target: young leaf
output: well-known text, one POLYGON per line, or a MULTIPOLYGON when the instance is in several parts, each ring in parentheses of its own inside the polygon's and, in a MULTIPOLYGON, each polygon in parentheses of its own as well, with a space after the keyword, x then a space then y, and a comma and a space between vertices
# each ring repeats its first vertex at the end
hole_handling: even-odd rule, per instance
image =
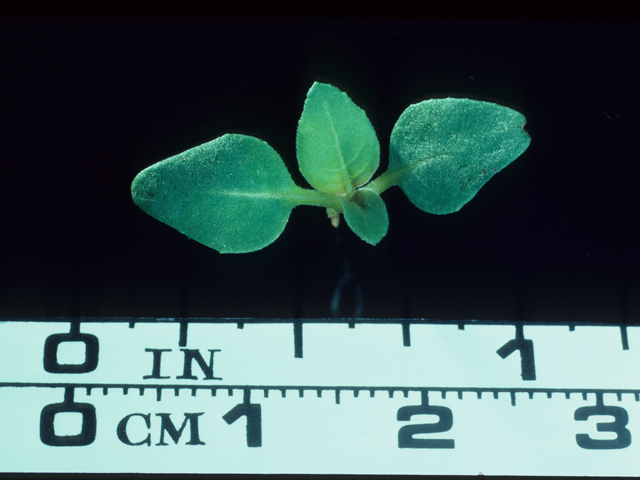
POLYGON ((377 169, 379 165, 379 144, 374 130, 364 111, 354 104, 348 96, 332 85, 315 82, 307 94, 302 115, 298 124, 296 143, 298 160, 301 172, 310 185, 320 191, 331 193, 351 195, 357 187, 366 183, 377 169))
POLYGON ((380 195, 370 190, 365 187, 357 190, 350 201, 341 197, 341 201, 344 217, 346 222, 353 231, 363 240, 371 245, 375 245, 386 235, 388 228, 388 216, 385 204, 380 195))
POLYGON ((134 179, 131 189, 134 202, 148 214, 203 244, 224 253, 243 253, 258 250, 272 243, 283 231, 291 211, 298 203, 295 198, 296 193, 302 189, 296 186, 280 156, 265 142, 254 137, 236 134, 228 134, 151 166, 143 171, 134 179))
POLYGON ((392 131, 390 145, 389 173, 398 179, 396 182, 414 205, 427 212, 435 214, 445 214, 457 211, 472 198, 489 179, 523 153, 530 143, 530 138, 523 128, 527 120, 522 114, 506 107, 492 103, 465 99, 448 98, 424 101, 410 106, 403 112, 392 131))

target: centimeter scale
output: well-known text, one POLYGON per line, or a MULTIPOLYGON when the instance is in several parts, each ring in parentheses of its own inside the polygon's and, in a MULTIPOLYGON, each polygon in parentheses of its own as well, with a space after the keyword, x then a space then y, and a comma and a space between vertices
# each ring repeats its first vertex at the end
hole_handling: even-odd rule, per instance
POLYGON ((414 319, 295 319, 119 318, 22 318, 0 322, 0 472, 259 473, 517 475, 639 475, 640 468, 640 325, 610 324, 418 320, 414 319))

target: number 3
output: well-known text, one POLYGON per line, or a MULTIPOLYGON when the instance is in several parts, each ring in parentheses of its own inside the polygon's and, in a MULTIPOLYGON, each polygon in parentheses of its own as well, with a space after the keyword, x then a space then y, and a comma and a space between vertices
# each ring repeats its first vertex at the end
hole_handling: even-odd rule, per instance
POLYGON ((612 432, 616 433, 616 439, 593 439, 587 434, 576 434, 576 442, 581 448, 588 449, 620 449, 628 447, 631 443, 631 432, 626 428, 629 418, 628 413, 623 407, 609 406, 603 405, 603 400, 602 393, 596 393, 596 405, 578 408, 575 412, 574 417, 575 421, 586 421, 591 415, 605 415, 614 417, 614 421, 610 422, 601 422, 596 424, 597 431, 602 432, 612 432))

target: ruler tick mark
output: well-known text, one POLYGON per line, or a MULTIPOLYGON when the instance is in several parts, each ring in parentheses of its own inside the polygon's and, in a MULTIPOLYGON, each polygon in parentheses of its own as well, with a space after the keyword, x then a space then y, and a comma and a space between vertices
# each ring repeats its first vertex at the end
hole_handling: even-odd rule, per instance
POLYGON ((296 321, 293 322, 294 338, 294 358, 303 358, 303 341, 302 322, 296 321))
POLYGON ((403 323, 402 326, 403 346, 408 347, 412 346, 411 345, 410 332, 410 324, 408 323, 403 323))
POLYGON ((179 336, 179 347, 186 347, 187 343, 187 338, 188 322, 184 321, 180 321, 179 336))
POLYGON ((629 350, 629 346, 627 328, 626 326, 622 326, 620 327, 621 333, 621 338, 622 346, 623 350, 629 350))

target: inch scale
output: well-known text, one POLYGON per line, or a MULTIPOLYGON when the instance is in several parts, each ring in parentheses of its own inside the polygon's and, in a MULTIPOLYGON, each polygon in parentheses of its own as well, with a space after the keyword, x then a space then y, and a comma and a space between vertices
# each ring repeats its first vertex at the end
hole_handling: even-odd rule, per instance
POLYGON ((295 319, 124 318, 53 318, 13 319, 0 323, 0 472, 184 473, 288 473, 506 475, 639 475, 640 467, 640 325, 612 324, 416 320, 410 319, 295 319))

